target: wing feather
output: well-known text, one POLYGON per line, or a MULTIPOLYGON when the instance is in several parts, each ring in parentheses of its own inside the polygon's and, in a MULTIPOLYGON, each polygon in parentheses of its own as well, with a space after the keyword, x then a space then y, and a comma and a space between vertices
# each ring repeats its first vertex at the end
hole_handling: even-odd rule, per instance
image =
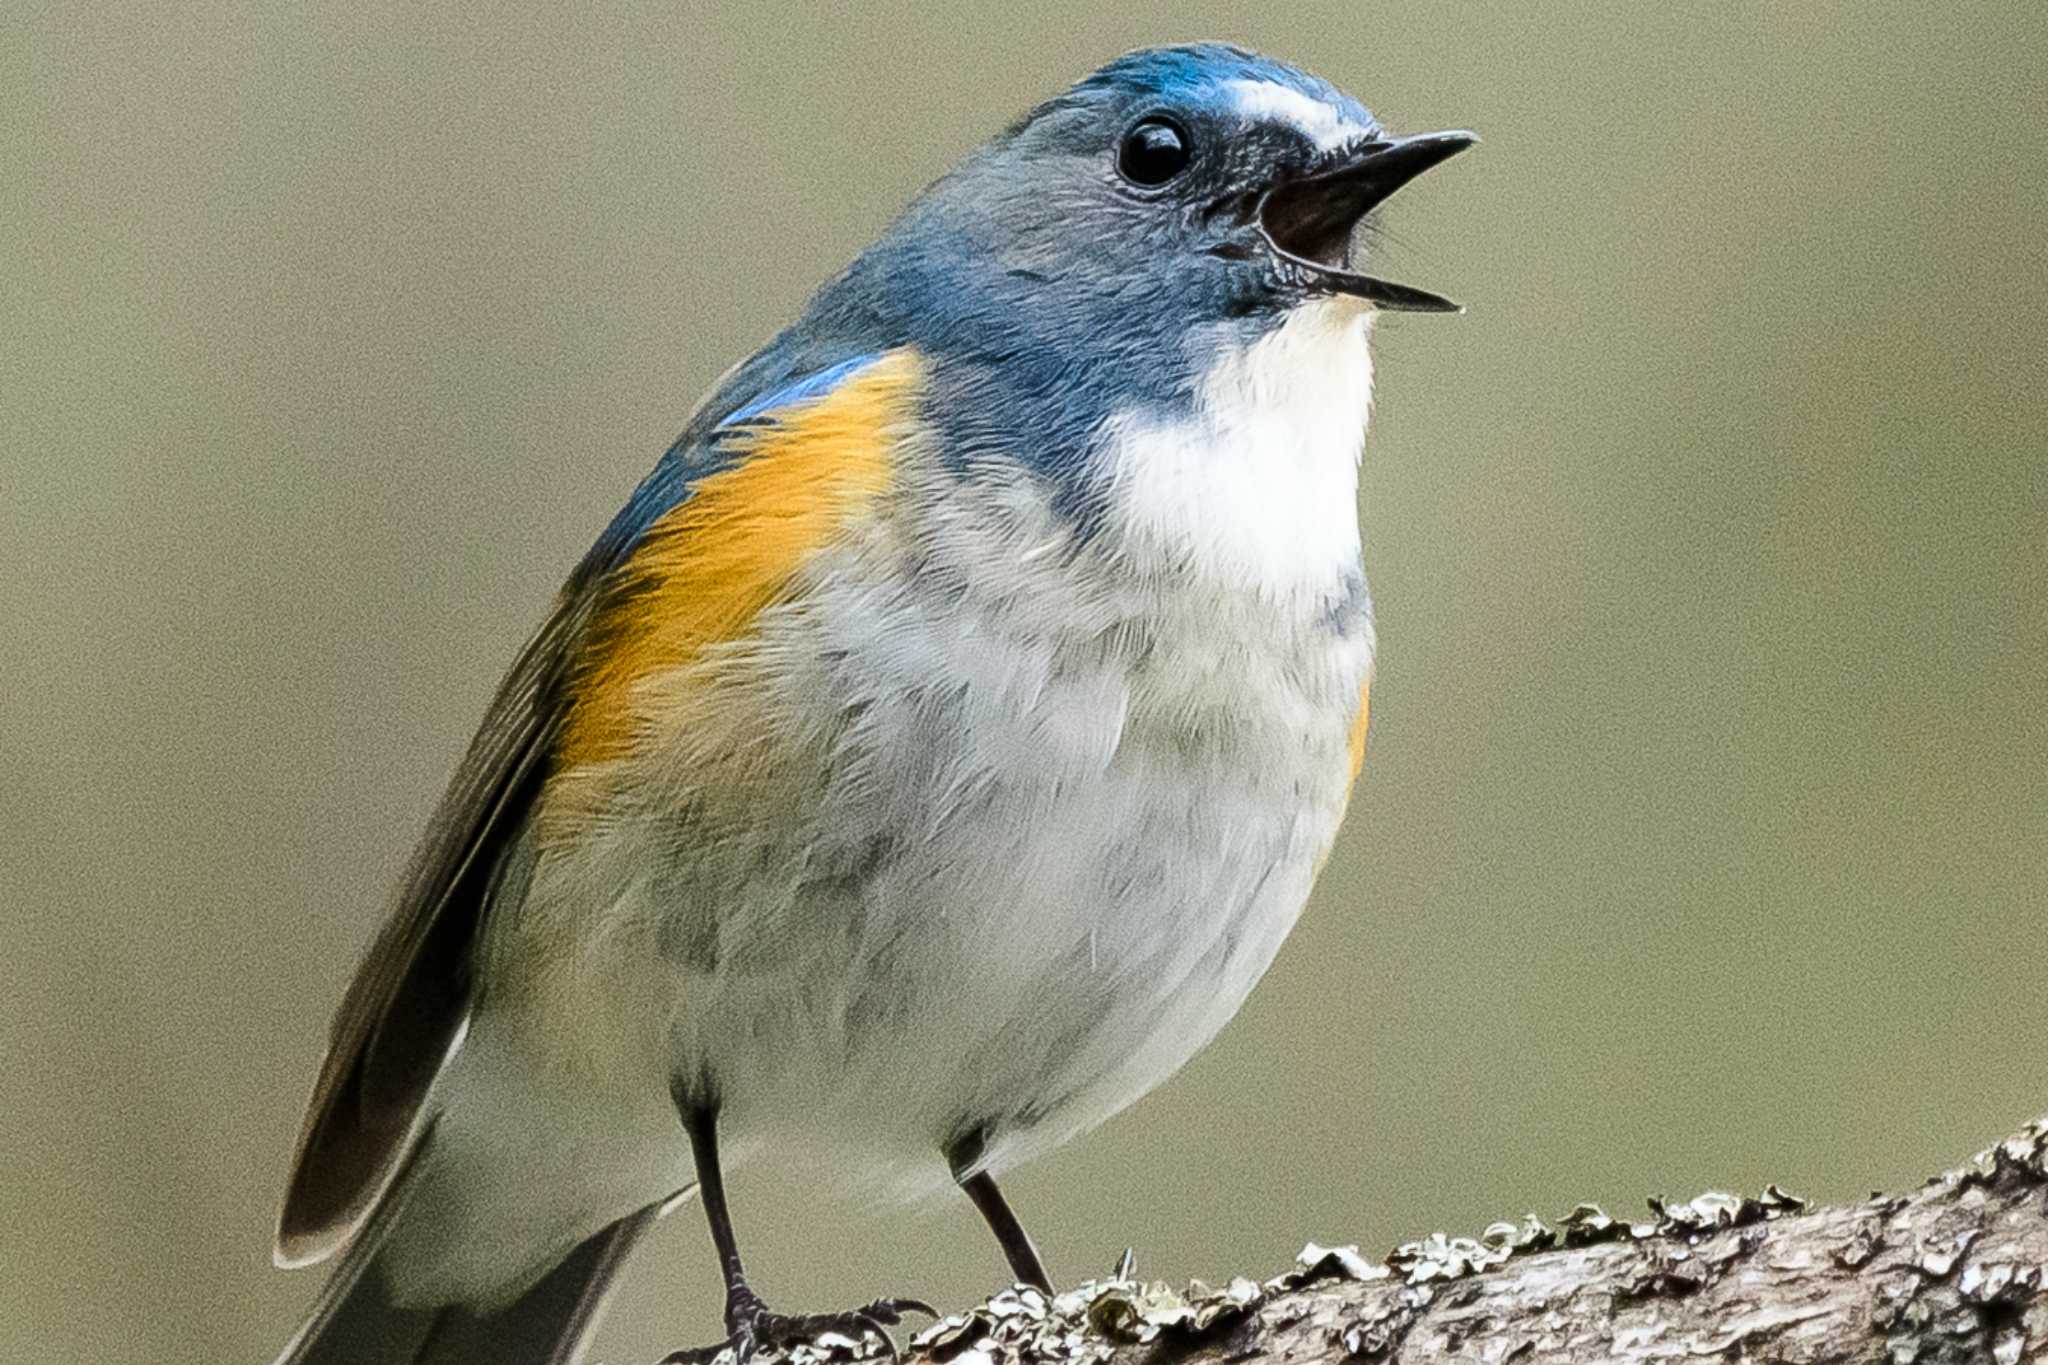
POLYGON ((319 1262, 348 1244, 378 1207, 432 1120, 425 1103, 435 1080, 461 1043, 473 1001, 469 964, 503 861, 522 835, 556 759, 569 694, 584 660, 592 620, 644 536, 703 481, 737 459, 723 433, 777 418, 777 410, 820 399, 874 357, 853 357, 785 381, 764 399, 720 391, 728 416, 713 424, 696 420, 650 472, 573 573, 545 623, 524 648, 498 690, 425 834, 390 913, 337 1011, 323 1065, 309 1101, 279 1218, 274 1255, 282 1266, 319 1262))
POLYGON ((417 1139, 427 1091, 465 1031, 469 1000, 467 959, 487 902, 486 891, 499 859, 518 834, 543 774, 554 723, 554 704, 588 603, 565 598, 527 645, 501 686, 418 848, 393 910, 366 955, 334 1018, 327 1052, 307 1109, 277 1230, 276 1260, 293 1266, 323 1259, 348 1242, 376 1206, 417 1139))

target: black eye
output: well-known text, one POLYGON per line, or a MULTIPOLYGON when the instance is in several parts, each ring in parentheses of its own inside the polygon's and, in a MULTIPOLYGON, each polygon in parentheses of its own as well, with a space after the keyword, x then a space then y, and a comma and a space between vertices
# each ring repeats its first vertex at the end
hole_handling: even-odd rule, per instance
POLYGON ((1180 125, 1162 117, 1152 117, 1139 122, 1125 136, 1118 150, 1118 170, 1126 179, 1139 186, 1156 187, 1172 179, 1187 166, 1192 156, 1188 136, 1180 125))

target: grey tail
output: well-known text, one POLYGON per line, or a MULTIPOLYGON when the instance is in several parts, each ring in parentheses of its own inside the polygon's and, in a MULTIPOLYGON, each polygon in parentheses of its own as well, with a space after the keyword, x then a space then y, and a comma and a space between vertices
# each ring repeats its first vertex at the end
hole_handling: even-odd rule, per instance
POLYGON ((460 1307, 410 1308, 392 1303, 377 1252, 381 1229, 369 1228, 335 1273, 311 1316, 275 1365, 536 1365, 574 1365, 601 1317, 616 1273, 642 1234, 669 1205, 665 1200, 622 1218, 585 1240, 510 1306, 484 1316, 460 1307))

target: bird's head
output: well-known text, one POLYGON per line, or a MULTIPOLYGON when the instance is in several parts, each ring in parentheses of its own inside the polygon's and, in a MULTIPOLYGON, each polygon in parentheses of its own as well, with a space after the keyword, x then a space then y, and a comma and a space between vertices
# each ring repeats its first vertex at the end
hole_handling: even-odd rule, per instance
POLYGON ((1140 50, 1116 60, 1028 113, 928 190, 897 225, 891 265, 911 264, 947 295, 936 311, 945 316, 976 306, 1043 308, 1065 327, 1079 311, 1100 333, 1278 315, 1305 301, 1338 298, 1381 309, 1456 311, 1446 298, 1364 273, 1362 224, 1400 185, 1474 143, 1467 131, 1391 137, 1359 102, 1321 79, 1279 62, 1219 44, 1140 50))
POLYGON ((1270 313, 1316 297, 1348 296, 1388 310, 1455 311, 1448 299, 1362 273, 1357 226, 1404 183, 1476 141, 1467 131, 1391 137, 1358 101, 1317 77, 1237 48, 1202 45, 1138 51, 1113 62, 1021 119, 933 196, 947 216, 982 217, 997 204, 1002 210, 981 225, 984 245, 1015 266, 1060 264, 1069 275, 1113 280, 1124 294, 1141 278, 1147 288, 1235 313, 1270 313))

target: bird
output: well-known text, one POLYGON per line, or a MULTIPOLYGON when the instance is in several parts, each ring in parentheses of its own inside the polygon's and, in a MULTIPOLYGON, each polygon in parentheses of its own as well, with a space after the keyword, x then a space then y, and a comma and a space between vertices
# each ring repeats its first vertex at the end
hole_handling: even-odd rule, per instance
POLYGON ((1329 81, 1239 47, 1205 42, 1132 51, 1039 104, 945 172, 763 348, 727 372, 574 568, 497 691, 335 1016, 275 1230, 279 1265, 337 1264, 282 1361, 294 1365, 562 1364, 580 1357, 618 1269, 661 1216, 693 1197, 704 1209, 724 1279, 726 1340, 671 1360, 735 1359, 827 1329, 882 1333, 928 1305, 899 1297, 836 1313, 772 1313, 748 1284, 724 1181, 735 1161, 815 1171, 841 1189, 911 1199, 964 1190, 1020 1284, 1052 1290, 1045 1263, 997 1180, 1119 1112, 1174 1073, 1228 1023, 1291 931, 1336 835, 1364 755, 1376 629, 1359 547, 1358 474, 1372 385, 1369 331, 1382 311, 1457 312, 1445 297, 1366 273, 1375 213, 1397 188, 1477 141, 1465 130, 1398 137, 1329 81))

